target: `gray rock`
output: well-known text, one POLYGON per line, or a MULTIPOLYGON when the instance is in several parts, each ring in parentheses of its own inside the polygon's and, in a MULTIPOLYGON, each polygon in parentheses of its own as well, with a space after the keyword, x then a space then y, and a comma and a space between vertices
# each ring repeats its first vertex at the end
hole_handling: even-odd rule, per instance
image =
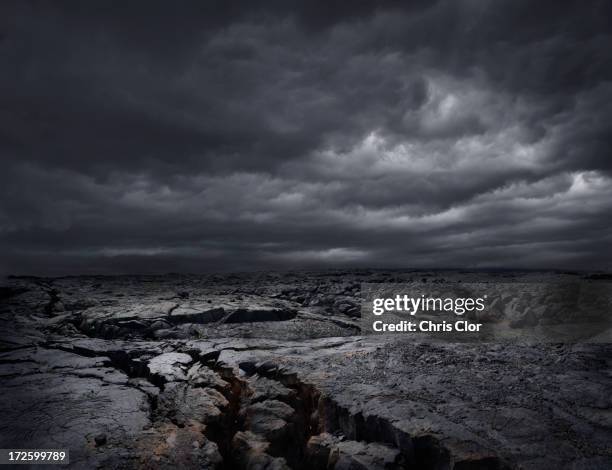
MULTIPOLYGON (((407 341, 401 336, 359 337, 359 287, 362 282, 414 282, 430 291, 444 288, 439 273, 349 272, 99 278, 9 279, 0 291, 0 379, 4 396, 0 404, 0 447, 69 447, 74 468, 288 468, 395 468, 611 468, 612 411, 612 345, 604 344, 439 343, 407 341)), ((511 326, 514 332, 543 327, 575 313, 557 308, 572 291, 568 289, 530 290, 525 295, 546 297, 545 309, 516 301, 517 293, 497 287, 495 282, 486 284, 493 298, 491 312, 473 318, 511 326)), ((610 306, 602 296, 593 299, 583 314, 596 319, 610 306)), ((505 273, 503 279, 533 276, 505 273)))
POLYGON ((149 361, 148 368, 151 374, 161 377, 164 380, 168 382, 180 380, 187 380, 186 371, 186 366, 193 362, 193 359, 188 354, 171 352, 169 353, 165 353, 155 357, 149 361))
POLYGON ((191 420, 201 423, 208 424, 219 420, 223 413, 223 411, 229 404, 228 400, 217 390, 210 388, 197 388, 185 383, 179 383, 173 382, 166 385, 163 391, 159 394, 157 412, 161 415, 179 424, 184 424, 191 420))

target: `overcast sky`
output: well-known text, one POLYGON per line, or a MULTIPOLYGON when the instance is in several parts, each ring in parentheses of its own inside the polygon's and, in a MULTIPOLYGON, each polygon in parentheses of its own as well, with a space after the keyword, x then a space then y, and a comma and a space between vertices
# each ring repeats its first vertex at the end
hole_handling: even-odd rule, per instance
POLYGON ((494 268, 501 267, 608 269, 612 268, 612 1, 573 2, 518 0, 496 1, 461 0, 402 2, 280 0, 268 2, 1 2, 0 11, 0 273, 61 274, 319 268, 354 266, 494 268))

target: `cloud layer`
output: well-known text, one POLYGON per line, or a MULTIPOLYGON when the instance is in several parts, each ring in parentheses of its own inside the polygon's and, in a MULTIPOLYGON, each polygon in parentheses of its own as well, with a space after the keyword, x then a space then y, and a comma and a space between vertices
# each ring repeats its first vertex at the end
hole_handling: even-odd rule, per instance
POLYGON ((0 149, 3 170, 0 177, 0 271, 43 274, 240 270, 353 266, 428 267, 504 267, 602 269, 612 268, 612 160, 609 155, 612 142, 612 7, 605 1, 591 3, 448 0, 435 2, 307 2, 267 2, 266 7, 227 2, 96 4, 73 2, 3 3, 0 19, 0 149))

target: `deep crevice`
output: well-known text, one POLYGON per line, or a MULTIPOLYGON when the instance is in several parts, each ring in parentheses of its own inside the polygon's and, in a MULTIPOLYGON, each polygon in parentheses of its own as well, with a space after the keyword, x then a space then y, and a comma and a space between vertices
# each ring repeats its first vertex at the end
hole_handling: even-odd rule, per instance
POLYGON ((295 373, 286 373, 279 369, 259 368, 257 373, 271 379, 276 380, 297 392, 293 406, 304 424, 301 436, 301 445, 296 448, 300 451, 295 453, 296 446, 286 446, 275 456, 284 457, 294 470, 318 469, 317 463, 308 460, 307 443, 310 438, 324 432, 334 435, 343 435, 346 439, 368 443, 383 444, 398 449, 401 457, 395 462, 394 468, 433 470, 451 469, 456 470, 499 470, 509 468, 499 458, 492 456, 475 457, 469 460, 457 461, 435 436, 411 436, 395 427, 386 419, 376 416, 370 415, 365 418, 361 412, 353 413, 341 406, 330 397, 324 395, 312 385, 299 380, 295 373))
MULTIPOLYGON (((295 394, 281 399, 296 411, 292 419, 293 426, 289 426, 287 434, 270 443, 267 453, 273 457, 282 457, 293 470, 315 470, 327 468, 310 458, 307 447, 309 439, 324 432, 352 441, 386 445, 399 450, 400 456, 393 468, 416 468, 426 470, 498 470, 507 468, 500 459, 490 456, 463 461, 456 461, 448 450, 432 435, 412 437, 393 426, 388 420, 372 415, 364 417, 362 413, 353 413, 338 404, 333 398, 324 395, 314 386, 300 380, 296 374, 285 371, 269 363, 258 365, 246 362, 240 364, 240 368, 250 377, 257 375, 276 381, 295 392, 295 394)), ((217 445, 224 462, 219 466, 222 470, 246 467, 238 460, 232 441, 237 432, 247 430, 242 412, 244 406, 255 404, 248 399, 252 393, 247 380, 237 376, 232 368, 218 361, 219 351, 203 354, 197 350, 190 349, 185 352, 193 358, 191 365, 199 363, 218 373, 221 378, 230 384, 229 388, 220 391, 228 401, 228 406, 222 409, 221 417, 217 422, 205 423, 204 436, 217 445)), ((166 381, 160 377, 151 374, 145 361, 141 361, 122 351, 92 351, 82 348, 54 345, 55 348, 90 357, 108 357, 112 367, 122 371, 130 378, 143 378, 163 391, 166 381)), ((162 418, 155 413, 158 408, 158 397, 146 392, 150 404, 153 422, 162 418)))

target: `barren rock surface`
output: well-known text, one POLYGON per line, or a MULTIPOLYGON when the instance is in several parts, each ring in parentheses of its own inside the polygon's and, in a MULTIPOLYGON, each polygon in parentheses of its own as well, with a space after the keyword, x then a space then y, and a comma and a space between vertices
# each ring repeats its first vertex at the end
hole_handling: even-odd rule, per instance
POLYGON ((612 469, 612 347, 608 344, 449 344, 411 341, 401 336, 361 336, 358 324, 361 282, 432 282, 448 273, 355 271, 345 272, 139 277, 6 278, 0 290, 0 380, 4 397, 0 402, 0 448, 69 448, 72 468, 366 469, 375 468, 454 469, 612 469))

